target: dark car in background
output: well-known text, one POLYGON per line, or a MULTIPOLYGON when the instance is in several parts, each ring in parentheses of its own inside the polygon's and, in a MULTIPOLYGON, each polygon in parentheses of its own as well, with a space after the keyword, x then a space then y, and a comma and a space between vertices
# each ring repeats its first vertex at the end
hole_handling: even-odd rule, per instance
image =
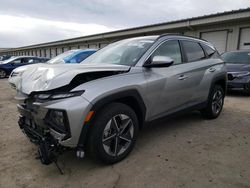
POLYGON ((46 58, 30 56, 19 56, 17 57, 11 57, 11 58, 0 63, 0 78, 4 78, 8 76, 15 68, 26 65, 38 63, 43 63, 48 61, 50 59, 46 58))
POLYGON ((226 52, 223 54, 222 53, 222 57, 226 64, 228 72, 228 90, 234 90, 243 91, 249 93, 250 93, 250 50, 246 50, 242 51, 238 51, 226 52))
POLYGON ((0 56, 0 62, 3 61, 4 61, 11 58, 12 57, 14 56, 8 55, 2 55, 4 56, 0 56))

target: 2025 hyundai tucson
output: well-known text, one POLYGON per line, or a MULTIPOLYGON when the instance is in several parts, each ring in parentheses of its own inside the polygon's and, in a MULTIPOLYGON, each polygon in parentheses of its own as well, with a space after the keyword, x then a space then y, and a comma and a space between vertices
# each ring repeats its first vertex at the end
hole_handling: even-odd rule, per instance
POLYGON ((164 35, 160 36, 149 36, 122 40, 109 45, 95 53, 80 64, 74 65, 63 64, 50 66, 46 65, 31 68, 23 73, 21 81, 17 89, 18 109, 20 113, 19 126, 32 142, 38 144, 38 152, 43 164, 49 164, 61 153, 68 148, 75 148, 78 157, 83 157, 85 153, 105 163, 115 163, 125 158, 134 147, 140 129, 146 123, 164 116, 189 109, 200 110, 203 116, 210 119, 218 117, 222 109, 227 82, 227 72, 224 64, 215 48, 209 42, 193 38, 175 35, 164 35))

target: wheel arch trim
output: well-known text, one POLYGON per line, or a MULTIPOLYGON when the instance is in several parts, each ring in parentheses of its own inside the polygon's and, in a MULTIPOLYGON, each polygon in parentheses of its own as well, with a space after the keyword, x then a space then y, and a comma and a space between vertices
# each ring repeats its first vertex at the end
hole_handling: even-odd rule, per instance
POLYGON ((145 122, 146 110, 146 106, 141 95, 140 94, 136 89, 130 89, 128 90, 120 91, 107 96, 103 97, 95 102, 94 102, 92 107, 90 110, 90 111, 94 111, 94 115, 93 116, 90 120, 89 122, 85 122, 82 128, 78 143, 78 147, 85 148, 85 146, 87 139, 88 133, 92 123, 95 118, 96 112, 97 112, 103 108, 106 104, 109 104, 113 102, 120 102, 125 104, 127 103, 122 101, 125 99, 129 99, 128 98, 135 100, 137 102, 138 108, 141 111, 135 111, 135 109, 129 105, 135 112, 137 115, 137 117, 139 112, 141 117, 138 117, 139 124, 140 128, 142 128, 145 122))

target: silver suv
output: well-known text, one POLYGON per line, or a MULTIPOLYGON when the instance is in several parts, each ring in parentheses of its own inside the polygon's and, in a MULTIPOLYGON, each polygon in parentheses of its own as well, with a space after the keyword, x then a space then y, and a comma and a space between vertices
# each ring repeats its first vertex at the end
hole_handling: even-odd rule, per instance
POLYGON ((18 109, 20 113, 19 126, 32 142, 38 145, 38 153, 43 164, 48 164, 56 160, 57 156, 67 149, 75 149, 78 157, 82 157, 86 154, 105 163, 115 163, 125 158, 134 147, 139 131, 145 124, 154 120, 183 111, 199 110, 204 117, 212 119, 218 117, 222 110, 227 83, 227 72, 224 64, 215 48, 210 43, 196 38, 174 35, 164 35, 160 36, 150 36, 127 39, 113 43, 95 53, 81 63, 76 65, 61 64, 57 65, 46 65, 32 66, 26 71, 22 73, 20 82, 17 86, 18 109))

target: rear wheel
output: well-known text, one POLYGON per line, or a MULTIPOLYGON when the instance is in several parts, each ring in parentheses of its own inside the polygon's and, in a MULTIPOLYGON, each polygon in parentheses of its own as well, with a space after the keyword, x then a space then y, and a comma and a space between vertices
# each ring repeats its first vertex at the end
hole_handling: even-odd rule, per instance
POLYGON ((137 117, 134 111, 128 106, 124 104, 120 103, 114 103, 109 105, 103 109, 99 112, 94 120, 94 122, 91 126, 90 132, 87 145, 89 154, 96 159, 105 163, 115 163, 125 158, 130 152, 133 148, 135 144, 139 129, 137 117))
POLYGON ((218 117, 220 114, 222 110, 224 103, 225 92, 224 92, 223 88, 219 85, 215 85, 211 92, 209 96, 207 107, 201 110, 201 115, 202 113, 203 117, 210 119, 214 119, 218 117))
POLYGON ((1 69, 0 70, 0 79, 1 79, 5 78, 7 74, 6 71, 5 71, 1 69))

